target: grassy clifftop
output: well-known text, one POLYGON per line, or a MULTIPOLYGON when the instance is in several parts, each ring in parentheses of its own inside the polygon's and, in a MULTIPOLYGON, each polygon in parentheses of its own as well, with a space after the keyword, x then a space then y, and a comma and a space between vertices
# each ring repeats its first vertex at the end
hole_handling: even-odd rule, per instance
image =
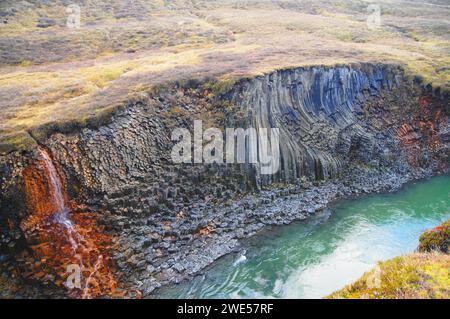
POLYGON ((448 245, 450 241, 450 220, 435 228, 423 233, 421 237, 418 252, 408 255, 397 257, 391 260, 379 263, 378 267, 366 273, 354 283, 330 295, 328 298, 337 299, 345 298, 356 299, 371 299, 375 298, 386 299, 397 299, 450 298, 450 256, 448 253, 448 245))
POLYGON ((19 147, 32 142, 26 131, 53 123, 74 122, 81 125, 91 119, 105 114, 134 98, 139 98, 156 85, 182 79, 199 78, 217 78, 223 81, 270 72, 275 69, 311 65, 331 65, 355 62, 385 62, 402 64, 410 74, 420 74, 426 82, 448 91, 450 76, 449 6, 446 0, 414 1, 386 0, 376 1, 381 11, 381 25, 374 28, 367 25, 368 7, 373 1, 289 0, 170 0, 138 0, 80 1, 80 28, 69 28, 66 22, 72 11, 67 11, 72 2, 64 0, 49 1, 35 0, 21 1, 7 0, 0 3, 0 120, 0 144, 19 147))

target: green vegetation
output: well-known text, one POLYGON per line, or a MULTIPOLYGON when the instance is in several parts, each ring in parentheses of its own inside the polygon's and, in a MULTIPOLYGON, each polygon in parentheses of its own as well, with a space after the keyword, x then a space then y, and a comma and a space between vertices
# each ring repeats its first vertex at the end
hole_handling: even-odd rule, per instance
POLYGON ((206 82, 203 86, 207 89, 211 90, 213 94, 217 96, 226 93, 232 89, 236 82, 236 80, 232 79, 229 79, 225 80, 215 80, 210 82, 206 82))
POLYGON ((448 244, 450 240, 450 220, 433 229, 424 232, 420 238, 419 252, 408 255, 398 257, 384 262, 380 262, 376 268, 366 273, 354 283, 330 295, 328 298, 337 299, 343 298, 358 299, 362 298, 367 299, 377 298, 382 299, 399 299, 450 298, 450 256, 448 253, 448 244))
POLYGON ((388 261, 379 263, 379 270, 375 269, 365 274, 354 283, 337 292, 334 293, 327 298, 336 299, 344 298, 357 299, 413 299, 436 298, 450 298, 450 256, 441 254, 431 253, 414 253, 414 254, 398 257, 388 261), (380 274, 380 285, 373 284, 378 270, 380 274))
POLYGON ((291 0, 269 1, 213 0, 135 0, 79 1, 81 12, 81 28, 67 28, 66 1, 25 1, 5 0, 0 3, 0 112, 0 142, 7 150, 28 143, 20 141, 27 131, 64 123, 83 123, 98 115, 115 110, 118 105, 125 105, 129 100, 164 84, 191 79, 211 79, 211 90, 215 95, 228 91, 236 80, 259 75, 278 69, 314 65, 332 65, 359 62, 382 62, 402 65, 410 76, 420 75, 424 83, 448 92, 450 85, 448 19, 450 8, 445 0, 434 0, 435 5, 406 4, 399 0, 383 0, 375 2, 382 7, 382 25, 374 31, 367 26, 367 7, 370 1, 291 0))
POLYGON ((425 231, 421 236, 419 242, 419 246, 418 250, 421 252, 439 251, 444 253, 448 253, 448 248, 450 245, 450 219, 441 225, 433 229, 425 231))

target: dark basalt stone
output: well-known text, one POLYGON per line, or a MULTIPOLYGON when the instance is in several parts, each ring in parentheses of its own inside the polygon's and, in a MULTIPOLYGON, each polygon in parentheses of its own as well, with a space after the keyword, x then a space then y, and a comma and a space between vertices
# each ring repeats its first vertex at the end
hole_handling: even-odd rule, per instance
MULTIPOLYGON (((278 71, 260 77, 240 81, 228 92, 216 98, 208 97, 201 83, 191 84, 189 88, 174 86, 144 102, 134 103, 115 115, 112 122, 97 129, 86 128, 74 134, 53 134, 45 143, 64 170, 65 180, 77 186, 70 192, 78 201, 103 208, 104 221, 117 240, 116 260, 126 282, 132 285, 141 281, 140 289, 147 295, 159 286, 185 279, 199 272, 219 257, 231 252, 239 246, 239 240, 250 237, 268 225, 281 225, 303 219, 323 209, 333 200, 373 192, 395 191, 408 181, 448 171, 450 130, 448 118, 448 101, 432 97, 418 85, 405 79, 402 70, 395 66, 370 64, 356 64, 347 66, 302 68, 278 71), (170 155, 173 144, 170 139, 173 128, 181 126, 191 130, 195 119, 201 119, 218 128, 231 127, 280 128, 281 169, 276 175, 261 175, 256 164, 201 165, 172 163, 170 155), (424 97, 430 102, 424 107, 418 102, 424 97), (182 93, 183 99, 172 98, 182 93)), ((0 220, 13 217, 17 226, 26 214, 20 183, 21 168, 33 155, 11 154, 0 158, 1 185, 0 192, 0 220)), ((0 228, 1 242, 7 245, 15 242, 15 233, 20 234, 20 228, 7 229, 2 221, 0 228)))
POLYGON ((52 19, 44 17, 43 18, 39 18, 36 26, 40 28, 47 28, 56 25, 56 21, 52 19))

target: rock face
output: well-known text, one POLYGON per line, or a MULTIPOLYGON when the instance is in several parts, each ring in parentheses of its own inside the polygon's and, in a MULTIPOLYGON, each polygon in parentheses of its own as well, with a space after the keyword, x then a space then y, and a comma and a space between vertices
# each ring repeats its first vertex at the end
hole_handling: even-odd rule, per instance
POLYGON ((368 98, 380 94, 382 90, 390 90, 399 83, 399 75, 394 70, 382 67, 350 68, 343 67, 328 69, 323 68, 301 69, 277 72, 243 84, 239 91, 231 99, 249 114, 251 124, 255 127, 277 127, 281 129, 280 145, 281 163, 282 169, 278 175, 271 177, 276 180, 294 181, 302 176, 307 176, 316 179, 327 179, 337 177, 345 166, 350 162, 349 157, 356 157, 360 161, 368 163, 376 157, 382 150, 374 149, 378 146, 375 140, 374 130, 362 127, 365 123, 359 119, 364 116, 363 106, 368 98))
POLYGON ((239 83, 230 91, 217 100, 206 97, 202 88, 190 88, 176 87, 143 103, 132 105, 116 117, 111 124, 96 130, 87 130, 73 137, 55 136, 47 143, 67 171, 68 179, 76 179, 81 188, 93 193, 108 196, 111 208, 126 207, 127 203, 112 199, 134 196, 134 200, 142 197, 145 203, 130 203, 132 208, 137 205, 149 212, 153 204, 168 201, 174 204, 180 201, 199 201, 210 195, 216 197, 227 191, 247 191, 275 182, 294 182, 303 176, 317 181, 335 178, 353 162, 367 164, 377 168, 387 166, 403 158, 410 165, 426 164, 430 156, 446 155, 448 135, 448 118, 442 102, 435 102, 414 87, 398 89, 403 80, 401 71, 392 67, 364 65, 350 67, 301 69, 281 71, 239 83), (274 175, 260 176, 257 165, 174 164, 170 156, 173 145, 170 134, 177 127, 192 129, 194 120, 203 120, 203 129, 213 126, 221 128, 266 128, 275 127, 280 129, 280 155, 281 169, 274 175))
MULTIPOLYGON (((144 282, 144 291, 149 292, 162 283, 179 280, 196 272, 236 246, 238 239, 250 236, 264 225, 285 223, 304 217, 325 206, 328 201, 361 192, 388 190, 412 178, 448 171, 450 131, 448 97, 433 97, 418 85, 406 80, 401 69, 394 66, 366 64, 334 67, 314 67, 278 71, 264 76, 238 81, 229 91, 215 94, 207 83, 189 83, 174 85, 130 105, 115 115, 110 123, 97 129, 88 129, 68 135, 54 134, 47 140, 39 142, 45 145, 63 170, 70 197, 101 211, 110 232, 116 236, 118 244, 117 262, 129 281, 144 282), (188 128, 192 133, 194 120, 203 120, 203 129, 210 127, 227 128, 279 128, 280 169, 274 175, 262 175, 260 164, 174 164, 170 156, 174 143, 170 138, 174 128, 188 128), (306 196, 303 192, 312 187, 313 194, 306 196), (246 191, 257 195, 240 198, 246 191), (273 210, 273 201, 284 210, 273 210), (314 188, 317 183, 330 186, 314 188)), ((21 237, 19 223, 27 213, 21 194, 21 171, 33 158, 33 154, 13 154, 0 158, 1 185, 0 204, 2 251, 14 250, 21 237)), ((251 149, 247 142, 246 151, 251 149)))

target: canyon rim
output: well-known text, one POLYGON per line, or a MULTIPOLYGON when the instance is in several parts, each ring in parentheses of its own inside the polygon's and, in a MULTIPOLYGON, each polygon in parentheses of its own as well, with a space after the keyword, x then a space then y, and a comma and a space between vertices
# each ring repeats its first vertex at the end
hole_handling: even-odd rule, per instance
POLYGON ((368 194, 398 191, 407 182, 449 173, 450 138, 448 9, 443 1, 435 1, 421 13, 433 23, 426 28, 415 20, 418 8, 402 8, 401 1, 380 1, 388 13, 380 20, 376 16, 384 11, 355 2, 301 1, 161 1, 136 1, 131 4, 121 0, 97 4, 81 0, 78 7, 66 7, 66 1, 56 1, 53 6, 45 1, 6 1, 0 5, 1 16, 4 21, 0 35, 0 109, 0 297, 95 298, 151 298, 157 296, 159 288, 191 279, 223 256, 240 250, 242 242, 271 227, 304 220, 339 200, 368 194), (278 13, 270 27, 259 20, 273 16, 278 13), (181 132, 189 133, 189 142, 180 142, 181 132))

